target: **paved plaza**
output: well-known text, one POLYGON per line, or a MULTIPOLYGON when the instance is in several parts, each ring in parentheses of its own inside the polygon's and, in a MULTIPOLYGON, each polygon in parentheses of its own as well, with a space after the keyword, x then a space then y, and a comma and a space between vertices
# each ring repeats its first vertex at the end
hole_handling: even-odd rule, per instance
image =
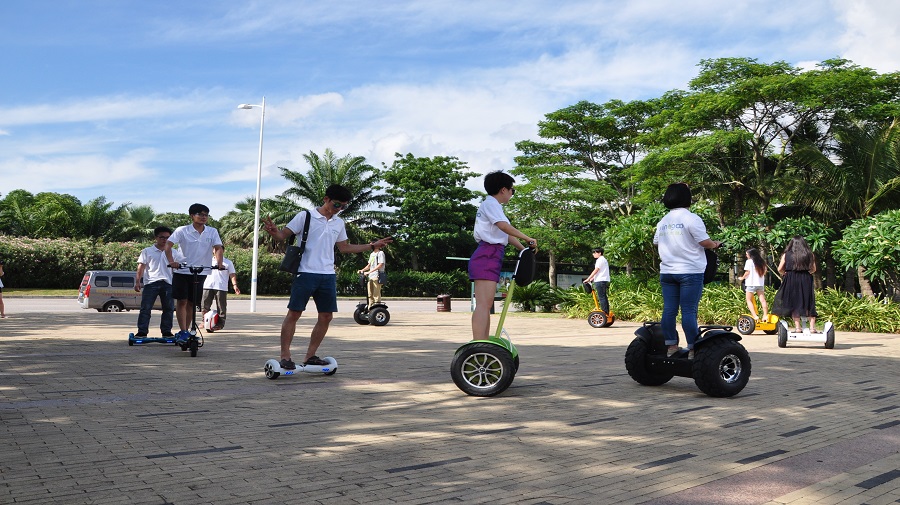
MULTIPOLYGON (((743 338, 752 359, 751 381, 739 395, 726 399, 706 397, 690 379, 677 377, 661 387, 641 387, 626 374, 623 357, 637 324, 617 322, 611 328, 593 329, 583 320, 512 313, 505 325, 521 354, 521 366, 511 387, 498 397, 480 398, 466 396, 450 381, 449 364, 457 347, 470 339, 468 304, 454 299, 454 312, 436 312, 435 301, 421 302, 428 310, 390 301, 392 321, 385 327, 357 326, 344 302, 318 355, 336 357, 340 369, 332 376, 305 374, 269 380, 262 374, 265 360, 276 357, 283 304, 251 314, 235 303, 226 330, 208 335, 196 358, 172 345, 127 346, 127 334, 134 330, 137 313, 27 311, 25 299, 5 299, 11 318, 0 321, 0 504, 403 504, 759 504, 900 504, 900 335, 838 332, 835 350, 812 344, 777 348, 775 336, 757 334, 743 338)), ((314 317, 306 313, 299 324, 294 357, 302 357, 314 317)))

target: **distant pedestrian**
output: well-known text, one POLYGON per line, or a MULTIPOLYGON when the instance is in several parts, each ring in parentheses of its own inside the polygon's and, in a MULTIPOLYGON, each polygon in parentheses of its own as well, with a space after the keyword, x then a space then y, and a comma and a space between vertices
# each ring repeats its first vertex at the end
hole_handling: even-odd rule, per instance
POLYGON ((385 254, 381 247, 376 245, 373 251, 370 253, 367 266, 356 271, 361 274, 367 274, 367 280, 368 303, 373 304, 381 302, 381 290, 384 282, 385 270, 385 254))
POLYGON ((4 262, 0 259, 0 318, 7 318, 5 313, 5 309, 2 295, 3 285, 2 281, 2 277, 4 274, 4 262))
POLYGON ((235 268, 233 262, 227 258, 223 257, 222 263, 225 268, 221 270, 212 270, 205 280, 202 301, 202 311, 204 315, 211 310, 213 299, 215 299, 218 311, 218 322, 212 327, 212 331, 216 331, 224 329, 227 315, 227 296, 229 288, 229 281, 232 286, 236 295, 240 294, 235 268))
POLYGON ((610 283, 610 274, 608 260, 603 256, 604 250, 601 246, 591 250, 595 260, 595 268, 584 282, 587 283, 593 283, 593 288, 596 293, 601 310, 607 314, 609 314, 608 290, 610 283))

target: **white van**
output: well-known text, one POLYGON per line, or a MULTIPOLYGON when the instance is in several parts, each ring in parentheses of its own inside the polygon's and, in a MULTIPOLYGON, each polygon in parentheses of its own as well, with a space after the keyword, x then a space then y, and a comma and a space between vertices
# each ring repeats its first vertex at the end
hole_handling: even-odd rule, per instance
MULTIPOLYGON (((79 289, 78 301, 83 309, 95 309, 102 312, 117 312, 125 310, 139 310, 142 294, 134 290, 134 283, 137 271, 87 271, 84 276, 79 289)), ((161 305, 158 296, 154 305, 154 309, 161 310, 161 305)))

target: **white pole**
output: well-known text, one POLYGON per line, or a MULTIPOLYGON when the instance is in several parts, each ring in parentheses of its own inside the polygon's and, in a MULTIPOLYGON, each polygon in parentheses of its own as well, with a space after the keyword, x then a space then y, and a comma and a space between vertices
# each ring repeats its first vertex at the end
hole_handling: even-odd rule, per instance
POLYGON ((260 216, 260 194, 261 178, 263 143, 263 139, 265 112, 265 97, 263 97, 261 108, 260 133, 259 145, 258 166, 256 188, 254 225, 251 286, 250 312, 256 312, 256 304, 258 281, 259 238, 260 216))

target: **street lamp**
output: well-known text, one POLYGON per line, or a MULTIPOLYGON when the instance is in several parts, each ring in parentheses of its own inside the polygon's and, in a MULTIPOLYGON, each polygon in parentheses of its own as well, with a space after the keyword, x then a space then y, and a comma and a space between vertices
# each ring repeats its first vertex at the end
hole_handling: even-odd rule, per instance
POLYGON ((265 98, 264 96, 261 105, 247 104, 239 104, 238 109, 251 109, 254 107, 260 107, 262 111, 260 123, 260 130, 259 147, 255 205, 253 247, 252 262, 251 285, 250 312, 256 312, 256 304, 258 281, 259 241, 260 211, 260 192, 262 163, 263 143, 263 137, 265 113, 265 98))

